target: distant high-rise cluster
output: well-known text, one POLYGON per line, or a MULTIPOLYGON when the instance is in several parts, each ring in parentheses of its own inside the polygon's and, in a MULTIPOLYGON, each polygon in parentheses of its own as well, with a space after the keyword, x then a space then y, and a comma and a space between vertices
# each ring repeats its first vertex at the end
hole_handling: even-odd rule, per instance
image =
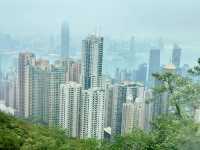
MULTIPOLYGON (((5 86, 11 86, 15 87, 16 98, 15 102, 16 102, 15 106, 16 110, 15 114, 21 117, 28 118, 37 122, 47 124, 52 127, 60 127, 66 129, 66 134, 71 137, 90 138, 96 138, 101 139, 104 137, 105 111, 105 102, 106 98, 105 91, 103 84, 102 66, 103 62, 103 37, 96 35, 90 35, 83 41, 82 54, 81 60, 77 60, 67 57, 63 57, 55 62, 54 64, 50 64, 48 60, 35 58, 37 57, 33 53, 28 52, 20 53, 18 59, 18 66, 16 83, 8 84, 4 81, 5 86)), ((2 88, 2 94, 4 90, 7 88, 2 88)), ((5 101, 9 103, 10 99, 5 101)), ((10 106, 12 104, 6 104, 10 106)), ((12 90, 5 90, 8 91, 12 90)))
POLYGON ((135 39, 133 38, 128 42, 129 46, 127 46, 133 60, 133 65, 129 68, 117 68, 115 74, 114 78, 108 76, 103 73, 104 41, 104 37, 98 34, 92 34, 87 36, 82 42, 81 58, 74 58, 70 57, 69 34, 69 27, 67 23, 63 23, 61 30, 61 57, 52 63, 52 60, 38 58, 34 53, 28 52, 21 52, 18 56, 18 61, 16 69, 11 72, 2 74, 2 63, 0 58, 0 101, 5 101, 5 105, 14 109, 17 116, 32 120, 34 122, 45 124, 51 127, 58 127, 63 128, 66 133, 69 137, 82 138, 111 139, 117 135, 124 135, 132 132, 135 127, 147 131, 151 129, 151 122, 153 118, 169 111, 168 93, 156 94, 153 92, 153 88, 162 84, 154 78, 152 74, 161 72, 180 73, 186 77, 189 66, 185 65, 181 69, 181 48, 175 44, 172 54, 172 59, 170 63, 162 66, 160 58, 161 53, 161 49, 150 49, 149 62, 142 63, 135 67, 137 61, 135 45, 135 39))

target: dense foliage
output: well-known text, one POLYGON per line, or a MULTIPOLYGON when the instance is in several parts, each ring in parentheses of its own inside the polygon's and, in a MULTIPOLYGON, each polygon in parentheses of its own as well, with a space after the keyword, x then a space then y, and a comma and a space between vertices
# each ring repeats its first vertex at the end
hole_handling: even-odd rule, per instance
POLYGON ((16 150, 20 149, 25 150, 85 150, 169 150, 198 150, 200 146, 200 139, 199 124, 195 124, 190 120, 179 120, 173 116, 161 117, 156 120, 152 125, 153 129, 149 132, 144 132, 136 129, 131 133, 125 136, 119 136, 114 139, 113 142, 103 142, 97 141, 93 139, 82 140, 78 139, 74 139, 66 137, 63 131, 57 129, 53 129, 38 125, 34 125, 29 123, 5 114, 0 112, 0 149, 4 150, 5 149, 16 150))
POLYGON ((3 150, 20 150, 18 149, 25 150, 63 150, 67 149, 72 150, 80 150, 84 149, 91 150, 95 149, 95 147, 98 147, 98 142, 95 140, 91 139, 87 140, 83 140, 68 138, 64 133, 64 131, 57 129, 49 128, 45 126, 39 125, 35 125, 23 120, 17 119, 12 116, 0 112, 0 149, 3 150))

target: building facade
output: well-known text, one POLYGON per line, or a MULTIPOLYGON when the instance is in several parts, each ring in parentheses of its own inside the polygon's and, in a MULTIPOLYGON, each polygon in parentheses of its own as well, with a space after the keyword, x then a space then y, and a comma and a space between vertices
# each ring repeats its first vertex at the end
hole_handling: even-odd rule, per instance
POLYGON ((101 89, 96 89, 92 88, 94 89, 84 90, 83 93, 82 100, 80 106, 80 138, 92 138, 103 139, 104 135, 104 124, 105 100, 105 91, 101 89))
POLYGON ((126 94, 127 88, 126 86, 121 84, 116 84, 118 85, 114 85, 113 90, 112 108, 112 117, 111 124, 112 132, 111 130, 112 136, 113 136, 121 134, 121 129, 122 117, 122 113, 123 103, 127 102, 126 101, 126 94))
POLYGON ((52 65, 49 71, 48 76, 48 122, 49 126, 53 127, 58 126, 59 120, 59 111, 60 103, 59 105, 60 99, 60 85, 64 83, 65 83, 65 69, 61 66, 52 65))
POLYGON ((22 117, 25 117, 25 108, 27 104, 26 105, 25 98, 25 81, 27 69, 29 65, 34 65, 35 63, 35 59, 36 59, 34 54, 32 53, 28 53, 28 52, 26 53, 20 53, 18 59, 18 80, 17 78, 18 83, 18 87, 19 91, 18 89, 19 94, 18 92, 17 105, 17 114, 22 117))
POLYGON ((102 37, 98 35, 89 35, 82 43, 82 59, 81 66, 82 64, 81 75, 82 73, 81 77, 83 88, 86 90, 90 88, 97 87, 101 87, 102 85, 102 72, 103 54, 103 37, 102 37))
POLYGON ((80 117, 79 119, 80 109, 80 105, 82 94, 82 89, 80 84, 73 82, 67 82, 69 83, 61 84, 60 89, 60 102, 59 123, 59 127, 66 129, 66 132, 68 136, 73 137, 79 137, 79 123, 80 117))

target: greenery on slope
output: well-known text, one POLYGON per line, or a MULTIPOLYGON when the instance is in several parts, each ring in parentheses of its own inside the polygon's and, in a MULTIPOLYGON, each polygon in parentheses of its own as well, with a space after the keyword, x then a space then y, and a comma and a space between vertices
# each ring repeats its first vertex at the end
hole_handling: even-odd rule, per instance
POLYGON ((34 125, 25 121, 21 120, 0 112, 0 149, 3 150, 20 150, 18 149, 25 150, 66 150, 64 149, 75 150, 84 149, 93 150, 94 147, 98 146, 98 142, 92 139, 88 140, 71 139, 67 137, 66 136, 62 130, 49 128, 41 125, 34 125))
POLYGON ((107 142, 100 142, 93 139, 84 140, 76 139, 71 139, 65 136, 64 132, 60 130, 56 129, 52 129, 38 125, 34 125, 5 114, 0 112, 0 149, 3 150, 19 150, 17 149, 26 150, 198 150, 200 146, 200 139, 199 124, 196 124, 189 120, 182 119, 177 121, 177 117, 172 116, 162 117, 156 120, 153 124, 153 130, 147 133, 136 129, 131 133, 125 136, 120 136, 116 137, 114 141, 109 143, 107 142))

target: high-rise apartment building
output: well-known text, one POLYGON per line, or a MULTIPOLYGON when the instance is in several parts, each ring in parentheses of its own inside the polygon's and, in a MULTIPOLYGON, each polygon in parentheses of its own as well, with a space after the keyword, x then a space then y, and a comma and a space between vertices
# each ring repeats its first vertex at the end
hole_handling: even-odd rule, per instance
POLYGON ((21 53, 19 54, 18 63, 18 80, 17 78, 18 82, 18 90, 19 94, 18 92, 17 105, 17 114, 22 117, 25 117, 25 106, 27 105, 25 99, 25 80, 26 76, 27 68, 29 65, 34 65, 35 63, 35 55, 32 53, 28 53, 29 52, 25 53, 21 53))
POLYGON ((141 129, 144 129, 145 127, 145 104, 146 106, 144 98, 136 98, 136 99, 134 103, 134 107, 133 120, 133 127, 141 129))
POLYGON ((123 84, 125 84, 127 88, 126 97, 126 103, 134 103, 135 99, 138 97, 144 97, 144 85, 139 83, 129 82, 125 83, 123 84))
POLYGON ((102 85, 102 72, 103 54, 103 37, 102 37, 98 35, 89 35, 82 43, 82 61, 81 63, 82 67, 81 72, 82 73, 81 77, 83 88, 84 89, 86 90, 90 88, 97 87, 101 87, 102 85))
POLYGON ((1 80, 0 83, 0 100, 5 102, 5 104, 8 108, 9 104, 9 81, 4 79, 5 80, 1 80))
POLYGON ((17 85, 16 78, 16 73, 12 72, 8 72, 10 73, 6 73, 5 77, 1 80, 0 81, 0 100, 4 101, 6 106, 11 108, 16 109, 16 102, 17 98, 16 83, 17 85))
POLYGON ((81 73, 81 61, 79 60, 77 60, 69 58, 65 58, 65 59, 58 60, 54 63, 57 65, 63 66, 63 67, 65 71, 65 82, 70 82, 70 81, 78 83, 80 83, 81 73))
POLYGON ((140 84, 130 83, 125 83, 125 84, 127 88, 126 97, 126 101, 127 102, 123 103, 122 112, 121 133, 122 135, 128 133, 130 133, 133 129, 134 128, 139 128, 144 129, 145 121, 146 118, 144 117, 145 115, 143 114, 145 111, 145 100, 144 102, 145 92, 144 85, 140 84), (141 99, 140 100, 140 101, 137 100, 141 99), (142 110, 142 113, 141 112, 142 110))
POLYGON ((41 60, 36 60, 36 61, 35 65, 31 65, 27 66, 27 70, 25 76, 25 117, 28 117, 33 119, 39 121, 43 122, 48 123, 48 74, 49 64, 47 60, 43 60, 39 59, 41 60))
POLYGON ((127 102, 126 101, 126 97, 127 87, 125 85, 121 84, 116 84, 118 85, 114 85, 113 90, 112 108, 112 117, 111 124, 112 132, 112 136, 114 136, 120 134, 121 134, 121 130, 122 116, 122 111, 123 103, 127 102))
POLYGON ((132 132, 134 125, 133 126, 134 112, 134 104, 132 103, 123 103, 122 112, 122 116, 121 129, 121 133, 122 135, 132 132))
POLYGON ((146 126, 148 120, 147 120, 149 116, 145 116, 149 114, 145 113, 149 110, 147 109, 148 105, 145 102, 143 98, 136 98, 136 101, 133 103, 125 103, 123 104, 122 119, 122 123, 121 134, 123 135, 132 132, 134 128, 139 129, 140 129, 144 130, 146 126))
POLYGON ((67 65, 68 65, 68 68, 66 72, 66 80, 67 82, 71 81, 75 82, 80 83, 81 68, 81 63, 79 61, 75 61, 71 60, 72 61, 69 61, 67 65))
POLYGON ((9 93, 9 101, 8 106, 14 109, 16 109, 16 105, 17 95, 17 88, 16 90, 17 86, 16 88, 17 84, 17 83, 15 79, 11 80, 9 80, 9 85, 8 89, 9 93))
POLYGON ((48 120, 49 126, 54 126, 52 127, 58 126, 59 120, 59 111, 60 103, 59 105, 60 99, 60 85, 64 83, 65 83, 65 70, 63 66, 57 65, 51 65, 51 67, 48 74, 48 120))
POLYGON ((66 129, 67 135, 71 137, 78 137, 79 135, 79 120, 80 120, 79 116, 80 112, 79 113, 80 107, 82 89, 80 84, 73 82, 68 82, 70 83, 61 84, 60 89, 60 100, 59 105, 60 103, 59 121, 59 127, 66 129))
POLYGON ((69 26, 67 22, 63 22, 62 26, 61 27, 61 57, 64 58, 69 58, 70 41, 69 33, 70 35, 69 30, 69 26))
POLYGON ((83 94, 82 99, 80 106, 80 138, 92 138, 103 139, 104 131, 104 124, 105 100, 105 91, 101 89, 97 89, 94 88, 87 90, 84 90, 82 94, 83 94))
POLYGON ((108 80, 105 84, 105 113, 104 111, 105 116, 104 127, 111 127, 112 111, 112 107, 113 91, 113 87, 112 85, 108 80))

